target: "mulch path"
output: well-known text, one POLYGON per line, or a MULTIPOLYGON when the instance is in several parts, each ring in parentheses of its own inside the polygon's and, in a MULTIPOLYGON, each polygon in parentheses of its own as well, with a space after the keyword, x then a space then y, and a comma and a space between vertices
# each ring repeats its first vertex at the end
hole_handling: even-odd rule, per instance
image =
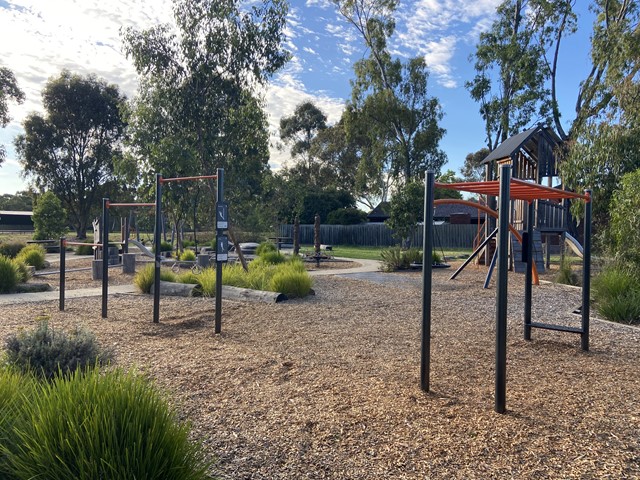
MULTIPOLYGON (((223 334, 213 335, 214 301, 200 298, 162 298, 160 324, 152 324, 152 298, 140 295, 118 295, 109 302, 109 319, 100 319, 100 298, 69 299, 66 312, 58 312, 56 302, 7 306, 0 313, 0 337, 35 324, 36 317, 46 315, 57 328, 68 328, 80 323, 94 332, 103 344, 115 349, 117 364, 144 371, 166 390, 183 418, 191 421, 193 434, 216 461, 212 473, 222 479, 473 479, 640 478, 639 329, 596 320, 592 321, 591 352, 581 352, 579 335, 534 330, 532 342, 522 340, 523 275, 510 274, 509 299, 507 413, 501 416, 493 411, 495 288, 482 289, 486 269, 471 267, 449 282, 451 270, 434 271, 431 394, 419 390, 421 296, 419 271, 387 274, 398 281, 384 284, 335 276, 315 277, 316 295, 279 304, 260 304, 223 301, 223 334)), ((533 289, 534 320, 577 325, 581 319, 570 312, 581 303, 578 289, 545 283, 533 289)))

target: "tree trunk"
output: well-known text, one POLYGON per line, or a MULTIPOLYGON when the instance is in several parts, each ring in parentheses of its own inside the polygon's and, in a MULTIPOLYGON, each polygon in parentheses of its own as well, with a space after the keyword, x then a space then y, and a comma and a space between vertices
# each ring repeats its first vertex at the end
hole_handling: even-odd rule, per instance
POLYGON ((316 213, 314 219, 314 249, 316 254, 319 255, 320 253, 320 248, 321 242, 320 237, 321 223, 319 214, 316 213))
POLYGON ((294 256, 297 256, 299 254, 300 246, 299 232, 300 228, 299 217, 297 214, 294 220, 293 233, 293 247, 294 245, 293 252, 294 256))

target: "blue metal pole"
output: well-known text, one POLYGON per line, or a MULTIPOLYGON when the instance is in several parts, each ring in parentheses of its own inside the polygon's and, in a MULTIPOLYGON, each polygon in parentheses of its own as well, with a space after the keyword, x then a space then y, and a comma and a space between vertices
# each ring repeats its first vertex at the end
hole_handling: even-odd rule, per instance
MULTIPOLYGON (((215 315, 215 334, 221 334, 221 324, 222 320, 221 316, 222 310, 222 270, 223 262, 218 260, 218 246, 219 248, 218 238, 225 233, 223 229, 218 229, 216 224, 216 272, 215 315)), ((216 172, 217 176, 216 211, 217 213, 217 205, 224 203, 224 169, 218 168, 216 172)))
POLYGON ((584 237, 583 258, 582 300, 582 318, 581 348, 585 351, 589 350, 590 295, 591 259, 591 233, 592 213, 591 190, 586 190, 585 194, 589 196, 589 201, 585 203, 584 237))
POLYGON ((65 268, 66 258, 65 243, 66 239, 64 236, 60 238, 60 262, 59 285, 59 310, 64 312, 65 304, 65 279, 66 273, 65 268))
POLYGON ((526 262, 527 262, 525 281, 525 290, 524 325, 524 340, 531 340, 531 324, 532 318, 531 314, 532 306, 532 282, 533 260, 533 239, 535 216, 535 206, 534 201, 530 201, 528 207, 527 235, 526 242, 526 247, 523 245, 527 252, 526 262))
POLYGON ((423 238, 423 253, 422 276, 423 285, 422 292, 422 318, 421 341, 421 365, 420 372, 421 386, 422 390, 428 392, 430 388, 430 355, 432 280, 432 258, 433 242, 432 238, 435 174, 433 170, 426 171, 425 180, 424 217, 423 238))
POLYGON ((108 287, 108 256, 109 234, 109 219, 108 206, 109 198, 103 198, 103 202, 102 209, 103 207, 102 228, 102 318, 106 318, 108 313, 107 311, 108 287))
POLYGON ((509 229, 511 165, 501 165, 500 170, 500 179, 498 233, 498 268, 496 298, 496 352, 495 367, 496 371, 495 384, 495 412, 504 413, 506 409, 506 353, 507 325, 508 244, 509 229))
POLYGON ((161 255, 161 208, 162 182, 161 184, 162 176, 160 173, 156 173, 156 188, 155 211, 155 220, 154 237, 155 253, 154 258, 155 262, 154 267, 154 290, 153 313, 153 323, 159 323, 160 290, 160 277, 161 255))

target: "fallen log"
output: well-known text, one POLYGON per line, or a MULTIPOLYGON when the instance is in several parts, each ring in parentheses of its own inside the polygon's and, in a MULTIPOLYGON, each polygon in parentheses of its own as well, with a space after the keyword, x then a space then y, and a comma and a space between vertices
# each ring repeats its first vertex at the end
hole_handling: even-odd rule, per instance
MULTIPOLYGON (((189 284, 173 282, 160 281, 160 294, 168 296, 183 296, 185 297, 194 296, 193 292, 197 285, 193 284, 189 284)), ((150 293, 154 294, 155 288, 154 290, 155 285, 152 285, 150 293)))
POLYGON ((278 303, 287 300, 287 295, 278 292, 262 291, 222 285, 222 298, 225 299, 246 301, 270 303, 278 303))

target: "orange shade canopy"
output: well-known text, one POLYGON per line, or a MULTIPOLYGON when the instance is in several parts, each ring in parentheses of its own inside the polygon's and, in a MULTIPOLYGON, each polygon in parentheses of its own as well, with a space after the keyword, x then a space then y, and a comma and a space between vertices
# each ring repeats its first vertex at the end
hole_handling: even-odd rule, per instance
MULTIPOLYGON (((517 179, 512 178, 510 185, 510 198, 530 201, 538 199, 558 199, 573 198, 582 199, 589 203, 591 197, 587 194, 579 194, 555 188, 548 187, 517 179)), ((484 182, 435 183, 435 187, 488 195, 499 197, 499 181, 482 181, 484 182)))

